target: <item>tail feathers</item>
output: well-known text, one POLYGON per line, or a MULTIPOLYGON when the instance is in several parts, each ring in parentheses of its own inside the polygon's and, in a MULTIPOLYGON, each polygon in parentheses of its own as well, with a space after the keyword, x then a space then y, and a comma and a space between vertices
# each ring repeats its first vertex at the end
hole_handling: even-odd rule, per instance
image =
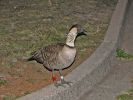
POLYGON ((39 63, 43 63, 42 55, 41 55, 40 51, 38 52, 34 52, 34 53, 31 57, 26 60, 29 61, 33 61, 34 60, 38 62, 39 63))
POLYGON ((32 57, 31 57, 26 60, 29 61, 36 60, 32 57))

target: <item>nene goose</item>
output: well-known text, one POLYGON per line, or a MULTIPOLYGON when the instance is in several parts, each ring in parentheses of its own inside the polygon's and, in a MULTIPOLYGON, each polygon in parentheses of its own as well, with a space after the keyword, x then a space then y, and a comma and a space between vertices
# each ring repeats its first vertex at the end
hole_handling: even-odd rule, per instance
POLYGON ((36 50, 28 60, 29 61, 35 60, 39 63, 43 64, 43 66, 47 69, 52 72, 52 79, 55 84, 55 86, 63 86, 63 84, 71 85, 69 84, 72 82, 68 82, 64 80, 64 77, 62 73, 62 70, 67 68, 74 62, 76 54, 76 49, 74 44, 75 42, 76 37, 82 35, 86 35, 84 30, 80 25, 76 24, 74 25, 70 28, 68 33, 67 36, 66 42, 65 44, 61 43, 53 44, 46 46, 42 48, 37 51, 36 50), (57 80, 56 76, 54 75, 54 71, 59 71, 60 77, 60 82, 58 81, 57 80))

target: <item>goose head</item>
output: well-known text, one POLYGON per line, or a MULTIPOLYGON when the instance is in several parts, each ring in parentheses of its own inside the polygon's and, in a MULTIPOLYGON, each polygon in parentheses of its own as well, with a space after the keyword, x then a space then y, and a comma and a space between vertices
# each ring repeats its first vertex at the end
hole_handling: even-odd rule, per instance
POLYGON ((71 28, 70 28, 68 33, 67 36, 66 44, 72 47, 74 47, 74 43, 77 36, 86 35, 85 33, 86 31, 78 24, 73 25, 71 28))
POLYGON ((85 33, 86 31, 78 24, 76 24, 72 26, 69 30, 69 34, 73 33, 74 34, 77 36, 83 35, 87 35, 85 33))

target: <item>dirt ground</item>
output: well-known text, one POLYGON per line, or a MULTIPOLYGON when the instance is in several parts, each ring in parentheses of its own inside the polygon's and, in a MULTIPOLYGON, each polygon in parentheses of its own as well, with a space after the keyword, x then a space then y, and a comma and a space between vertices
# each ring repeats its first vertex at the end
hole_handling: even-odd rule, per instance
MULTIPOLYGON (((13 100, 17 97, 25 95, 37 90, 48 85, 52 83, 51 77, 51 73, 45 69, 42 65, 38 64, 35 62, 29 62, 22 60, 30 56, 31 52, 41 47, 53 43, 64 42, 66 36, 61 33, 66 33, 69 28, 72 24, 77 23, 81 24, 87 31, 87 37, 82 37, 77 39, 76 45, 78 52, 75 62, 72 66, 64 71, 64 75, 67 75, 69 73, 87 58, 91 55, 100 44, 103 40, 106 31, 109 24, 110 19, 116 4, 117 0, 79 0, 75 1, 63 0, 0 0, 0 78, 0 100, 13 100)), ((58 77, 58 72, 57 75, 58 77)))

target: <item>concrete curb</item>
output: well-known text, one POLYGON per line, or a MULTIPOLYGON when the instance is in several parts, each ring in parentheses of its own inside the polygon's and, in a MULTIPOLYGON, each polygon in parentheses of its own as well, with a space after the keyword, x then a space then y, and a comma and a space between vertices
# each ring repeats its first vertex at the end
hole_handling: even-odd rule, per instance
POLYGON ((104 40, 103 42, 91 56, 92 57, 90 57, 68 75, 66 77, 65 76, 66 80, 69 80, 73 82, 72 86, 70 87, 63 88, 63 87, 56 88, 53 84, 41 89, 37 91, 22 97, 17 99, 18 100, 73 100, 80 96, 81 95, 86 91, 91 90, 91 88, 103 79, 110 70, 111 67, 114 63, 115 65, 115 53, 116 49, 120 46, 120 43, 122 35, 120 31, 122 27, 128 3, 128 0, 119 0, 119 1, 113 15, 108 29, 104 40))

